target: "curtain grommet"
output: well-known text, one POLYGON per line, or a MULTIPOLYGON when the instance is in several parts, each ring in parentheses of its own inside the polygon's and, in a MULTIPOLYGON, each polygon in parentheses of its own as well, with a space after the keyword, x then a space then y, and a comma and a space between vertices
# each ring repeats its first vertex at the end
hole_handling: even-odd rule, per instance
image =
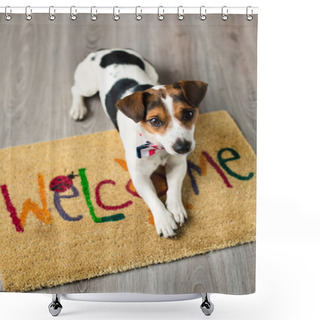
POLYGON ((246 20, 248 21, 252 21, 253 19, 253 8, 250 6, 249 5, 246 9, 246 20), (249 9, 251 9, 251 13, 249 13, 249 9))
POLYGON ((13 12, 12 11, 10 7, 11 6, 6 6, 5 9, 5 19, 6 21, 10 21, 12 18, 13 17, 9 14, 13 12))
POLYGON ((200 9, 200 17, 199 17, 201 21, 205 21, 207 18, 207 10, 205 6, 201 6, 200 9))
POLYGON ((116 7, 113 7, 113 17, 112 17, 114 21, 118 21, 120 20, 120 16, 119 13, 120 15, 120 10, 118 6, 114 6, 116 7), (117 12, 116 14, 116 10, 117 8, 117 12))
POLYGON ((221 9, 221 18, 223 21, 227 21, 228 19, 228 8, 227 6, 223 6, 221 9))
POLYGON ((30 6, 26 6, 25 9, 25 18, 27 21, 31 21, 32 19, 32 10, 30 6))
POLYGON ((49 19, 50 21, 54 21, 56 18, 55 14, 56 10, 55 10, 54 6, 50 6, 49 9, 49 19))
POLYGON ((94 6, 92 6, 90 10, 90 17, 91 21, 96 21, 97 19, 97 14, 98 12, 96 7, 94 6), (95 13, 93 13, 93 10, 95 10, 95 13))
POLYGON ((181 21, 184 19, 184 10, 183 6, 179 6, 177 12, 177 18, 180 22, 181 21))
POLYGON ((70 18, 73 22, 74 21, 77 19, 77 10, 75 6, 71 6, 70 9, 70 18))
POLYGON ((163 21, 164 19, 164 10, 163 6, 158 6, 157 18, 159 21, 163 21), (162 9, 162 13, 160 13, 160 8, 162 9))
POLYGON ((137 21, 141 21, 142 19, 142 10, 141 6, 136 6, 135 11, 135 18, 137 21), (140 14, 138 14, 138 7, 140 10, 140 14))

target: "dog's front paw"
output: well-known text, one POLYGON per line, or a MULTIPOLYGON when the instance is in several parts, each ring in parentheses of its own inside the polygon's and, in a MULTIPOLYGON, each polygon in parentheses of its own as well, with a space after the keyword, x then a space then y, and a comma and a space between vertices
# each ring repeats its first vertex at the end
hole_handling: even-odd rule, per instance
POLYGON ((72 119, 77 120, 82 120, 85 116, 87 113, 87 109, 83 103, 79 103, 77 104, 73 104, 71 108, 69 114, 70 115, 72 119))
POLYGON ((174 218, 174 219, 178 226, 182 226, 187 220, 187 213, 182 203, 174 202, 173 203, 167 202, 167 208, 172 214, 174 218))
POLYGON ((170 238, 175 236, 178 228, 176 223, 170 212, 169 213, 166 209, 160 213, 156 215, 154 215, 154 221, 156 229, 157 232, 160 237, 170 238))

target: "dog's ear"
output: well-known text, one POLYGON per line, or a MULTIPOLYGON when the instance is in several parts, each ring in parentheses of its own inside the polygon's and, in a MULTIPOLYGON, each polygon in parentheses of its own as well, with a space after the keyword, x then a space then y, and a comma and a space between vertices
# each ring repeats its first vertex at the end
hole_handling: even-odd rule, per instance
POLYGON ((198 107, 200 103, 203 99, 206 93, 208 84, 201 81, 193 81, 183 80, 177 82, 172 86, 175 88, 179 88, 182 90, 184 97, 188 103, 194 107, 198 107))
POLYGON ((146 109, 144 101, 145 100, 145 96, 146 92, 140 91, 135 93, 134 93, 122 99, 117 101, 116 106, 118 109, 128 117, 135 121, 136 123, 144 119, 146 114, 146 109))

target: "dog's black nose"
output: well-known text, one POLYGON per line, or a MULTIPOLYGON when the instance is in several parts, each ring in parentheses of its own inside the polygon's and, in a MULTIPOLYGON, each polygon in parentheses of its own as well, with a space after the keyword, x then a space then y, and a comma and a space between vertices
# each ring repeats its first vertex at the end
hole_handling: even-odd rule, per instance
POLYGON ((191 147, 191 142, 184 140, 178 139, 173 146, 174 151, 178 153, 179 154, 184 154, 189 152, 191 147))

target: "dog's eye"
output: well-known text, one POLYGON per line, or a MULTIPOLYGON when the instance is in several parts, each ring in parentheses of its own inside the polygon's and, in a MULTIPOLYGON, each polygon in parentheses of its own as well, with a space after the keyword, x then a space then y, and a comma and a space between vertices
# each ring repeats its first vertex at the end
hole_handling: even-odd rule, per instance
POLYGON ((159 127, 163 125, 163 123, 160 119, 156 118, 152 118, 149 120, 148 121, 151 125, 155 127, 159 127))
POLYGON ((182 116, 183 120, 189 121, 190 120, 194 117, 194 111, 192 110, 186 109, 184 110, 183 111, 182 116))

